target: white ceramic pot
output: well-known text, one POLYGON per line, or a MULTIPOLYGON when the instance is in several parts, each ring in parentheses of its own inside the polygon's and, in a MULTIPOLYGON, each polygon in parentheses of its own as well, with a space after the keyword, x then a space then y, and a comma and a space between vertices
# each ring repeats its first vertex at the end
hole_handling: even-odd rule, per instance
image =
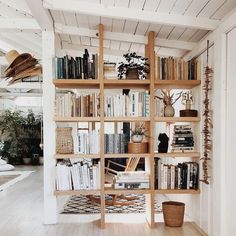
POLYGON ((133 135, 131 138, 132 142, 137 143, 141 143, 143 139, 143 135, 133 135))
POLYGON ((28 158, 23 158, 24 164, 29 165, 31 162, 31 158, 26 157, 28 158))

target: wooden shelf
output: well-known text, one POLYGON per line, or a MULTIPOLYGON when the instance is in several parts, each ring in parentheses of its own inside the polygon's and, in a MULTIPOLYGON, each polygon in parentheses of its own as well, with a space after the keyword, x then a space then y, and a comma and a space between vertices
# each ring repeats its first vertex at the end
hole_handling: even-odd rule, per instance
POLYGON ((122 153, 124 154, 105 154, 105 158, 123 158, 138 157, 150 157, 150 153, 136 154, 122 153))
POLYGON ((150 189, 124 189, 120 190, 111 188, 105 188, 105 194, 148 194, 150 193, 150 189))
POLYGON ((107 122, 105 121, 110 122, 134 122, 138 121, 136 122, 140 121, 145 122, 150 121, 150 117, 104 117, 104 121, 107 122))
POLYGON ((115 89, 120 88, 147 88, 150 84, 150 80, 112 80, 104 79, 104 85, 105 89, 108 88, 110 89, 115 88, 115 89))
POLYGON ((199 80, 156 80, 155 83, 155 88, 158 89, 190 89, 195 87, 201 84, 201 81, 199 80))
POLYGON ((200 117, 155 117, 155 121, 158 122, 165 122, 169 123, 182 122, 200 122, 200 117))
POLYGON ((53 81, 54 85, 58 88, 99 88, 99 80, 91 80, 73 79, 54 79, 53 81))
POLYGON ((155 152, 155 157, 163 158, 170 157, 200 157, 200 153, 198 152, 179 152, 163 153, 159 153, 155 152))
POLYGON ((100 154, 56 154, 54 155, 55 159, 62 159, 73 158, 71 159, 76 158, 92 158, 90 159, 95 158, 100 158, 100 154))
POLYGON ((57 196, 75 195, 89 195, 100 194, 100 190, 76 190, 60 191, 56 190, 55 192, 54 190, 54 195, 57 196))
POLYGON ((54 121, 59 122, 98 122, 100 121, 100 117, 56 117, 58 116, 54 117, 54 121))
POLYGON ((199 190, 189 189, 166 189, 168 190, 164 189, 159 189, 161 190, 155 190, 155 193, 160 194, 200 194, 200 190, 198 189, 199 190))

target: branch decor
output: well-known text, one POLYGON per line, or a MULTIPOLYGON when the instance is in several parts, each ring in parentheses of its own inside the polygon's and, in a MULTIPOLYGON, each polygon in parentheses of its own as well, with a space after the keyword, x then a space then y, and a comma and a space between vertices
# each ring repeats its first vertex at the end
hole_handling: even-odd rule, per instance
POLYGON ((208 66, 209 41, 207 41, 207 66, 206 66, 204 74, 205 78, 203 88, 204 94, 204 98, 203 102, 204 108, 203 117, 204 117, 202 134, 203 132, 203 142, 204 140, 203 149, 203 156, 202 160, 203 160, 202 164, 203 174, 203 179, 200 180, 205 184, 209 184, 209 179, 210 177, 208 171, 208 161, 210 160, 210 156, 212 149, 212 139, 211 137, 212 131, 211 131, 213 127, 211 114, 210 109, 209 91, 211 90, 211 83, 213 76, 213 69, 208 66))

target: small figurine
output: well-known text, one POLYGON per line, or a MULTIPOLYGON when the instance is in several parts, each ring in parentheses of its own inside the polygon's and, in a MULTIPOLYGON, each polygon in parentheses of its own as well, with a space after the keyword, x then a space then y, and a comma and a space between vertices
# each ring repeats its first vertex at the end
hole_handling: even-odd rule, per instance
POLYGON ((158 146, 158 152, 161 153, 167 153, 168 149, 168 147, 169 137, 165 134, 167 133, 160 133, 158 137, 158 139, 160 142, 158 146))

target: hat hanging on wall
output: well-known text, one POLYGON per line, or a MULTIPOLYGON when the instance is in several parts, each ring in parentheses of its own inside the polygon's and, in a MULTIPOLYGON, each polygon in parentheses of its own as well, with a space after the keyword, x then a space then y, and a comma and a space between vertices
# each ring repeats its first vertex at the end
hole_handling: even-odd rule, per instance
POLYGON ((42 73, 42 68, 37 59, 35 59, 32 55, 28 53, 25 53, 19 54, 16 50, 12 50, 7 53, 6 54, 5 56, 9 64, 9 66, 5 69, 3 77, 9 79, 10 77, 9 84, 13 84, 14 83, 19 82, 23 79, 28 78, 35 76, 41 75, 42 73))

